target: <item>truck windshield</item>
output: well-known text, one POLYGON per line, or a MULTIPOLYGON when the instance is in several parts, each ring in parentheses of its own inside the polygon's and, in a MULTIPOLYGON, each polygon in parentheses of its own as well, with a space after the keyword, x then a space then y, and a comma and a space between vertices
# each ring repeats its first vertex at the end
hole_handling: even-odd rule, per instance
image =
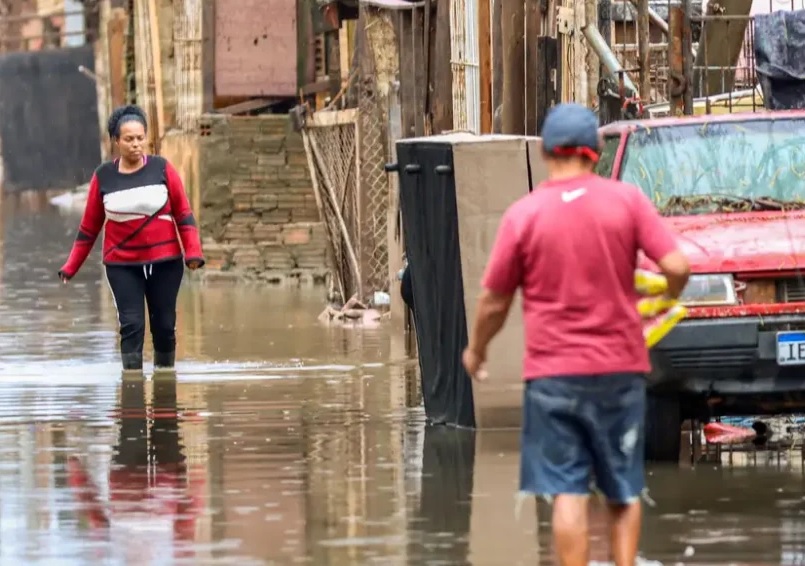
POLYGON ((755 119, 743 121, 688 124, 638 129, 630 135, 620 172, 621 180, 639 186, 665 215, 682 215, 759 210, 805 209, 805 119, 782 119, 755 119))

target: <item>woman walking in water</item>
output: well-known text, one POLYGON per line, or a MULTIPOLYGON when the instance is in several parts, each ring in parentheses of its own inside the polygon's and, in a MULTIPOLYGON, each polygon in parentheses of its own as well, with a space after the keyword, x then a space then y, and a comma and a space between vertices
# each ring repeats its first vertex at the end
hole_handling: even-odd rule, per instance
POLYGON ((120 158, 103 164, 95 172, 90 183, 86 207, 69 258, 58 273, 64 284, 74 277, 89 254, 106 220, 103 244, 103 263, 118 314, 121 356, 124 371, 142 372, 145 328, 145 305, 147 301, 151 332, 153 340, 155 370, 172 369, 175 361, 175 341, 176 303, 185 265, 194 270, 204 265, 198 229, 181 180, 173 166, 162 157, 145 154, 147 123, 146 114, 138 106, 125 106, 115 110, 108 122, 108 133, 118 146, 120 158))

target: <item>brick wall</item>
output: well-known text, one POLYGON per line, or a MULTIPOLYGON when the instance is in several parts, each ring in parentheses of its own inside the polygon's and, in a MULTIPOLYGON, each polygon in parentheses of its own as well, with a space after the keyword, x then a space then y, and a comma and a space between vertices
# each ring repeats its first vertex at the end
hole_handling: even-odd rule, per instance
POLYGON ((201 121, 200 159, 201 228, 209 270, 231 271, 271 278, 289 275, 320 276, 327 272, 325 248, 326 240, 324 227, 320 220, 307 166, 301 135, 292 130, 287 116, 271 115, 244 117, 205 115, 201 121))

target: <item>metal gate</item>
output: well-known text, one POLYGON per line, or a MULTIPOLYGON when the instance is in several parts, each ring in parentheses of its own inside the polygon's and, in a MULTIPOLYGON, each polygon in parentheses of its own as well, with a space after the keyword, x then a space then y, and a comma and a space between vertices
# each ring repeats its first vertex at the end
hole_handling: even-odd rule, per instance
MULTIPOLYGON (((764 106, 755 65, 755 43, 754 26, 755 16, 780 11, 805 9, 805 0, 731 0, 727 3, 710 0, 649 0, 651 23, 648 36, 650 57, 649 67, 651 91, 644 99, 648 115, 652 117, 668 116, 672 113, 670 102, 674 88, 691 91, 693 114, 714 114, 762 110, 764 106), (681 35, 686 26, 690 32, 693 48, 688 52, 680 52, 682 57, 677 64, 691 69, 691 76, 680 85, 669 79, 678 70, 669 56, 676 33, 681 35), (686 20, 674 22, 673 12, 687 5, 689 12, 686 20)), ((638 67, 637 22, 636 0, 611 0, 612 48, 625 69, 635 73, 638 67)))

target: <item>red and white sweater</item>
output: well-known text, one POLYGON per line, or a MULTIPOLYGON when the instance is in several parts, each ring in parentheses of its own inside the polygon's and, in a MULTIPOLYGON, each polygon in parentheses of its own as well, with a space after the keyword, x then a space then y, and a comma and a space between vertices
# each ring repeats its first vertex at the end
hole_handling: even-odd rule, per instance
POLYGON ((70 279, 76 274, 88 256, 105 222, 103 246, 103 263, 109 265, 144 265, 181 258, 183 247, 185 262, 196 261, 204 264, 198 228, 179 174, 167 160, 158 156, 146 156, 144 167, 132 173, 120 173, 117 161, 104 163, 95 172, 90 183, 86 207, 69 257, 59 273, 70 279))

